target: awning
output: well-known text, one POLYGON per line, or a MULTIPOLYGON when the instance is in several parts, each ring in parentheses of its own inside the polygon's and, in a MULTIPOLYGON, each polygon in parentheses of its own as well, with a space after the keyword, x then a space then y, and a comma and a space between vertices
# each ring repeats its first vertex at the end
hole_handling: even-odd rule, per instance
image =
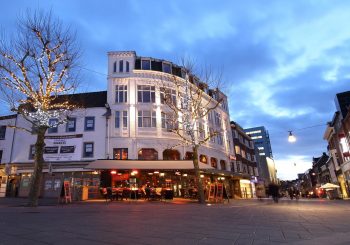
MULTIPOLYGON (((94 169, 98 170, 109 169, 118 169, 123 170, 134 169, 143 170, 141 169, 148 170, 171 170, 190 169, 194 169, 192 160, 97 160, 88 164, 84 169, 94 169)), ((206 169, 215 169, 207 164, 199 162, 199 168, 203 170, 206 169)))

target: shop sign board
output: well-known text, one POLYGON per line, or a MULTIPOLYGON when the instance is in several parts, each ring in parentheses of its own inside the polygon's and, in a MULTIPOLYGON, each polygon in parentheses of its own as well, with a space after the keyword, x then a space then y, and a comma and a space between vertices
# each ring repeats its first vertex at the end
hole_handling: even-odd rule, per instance
POLYGON ((82 134, 73 134, 75 135, 52 136, 45 136, 44 160, 47 161, 71 161, 80 160, 81 156, 82 149, 82 134))

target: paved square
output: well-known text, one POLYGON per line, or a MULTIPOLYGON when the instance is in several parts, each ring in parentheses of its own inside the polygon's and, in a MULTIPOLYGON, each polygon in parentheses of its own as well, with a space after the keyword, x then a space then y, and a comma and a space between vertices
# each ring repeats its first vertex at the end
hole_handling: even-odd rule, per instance
POLYGON ((55 205, 41 206, 36 208, 20 207, 18 200, 2 199, 0 203, 0 244, 168 244, 247 244, 251 245, 278 244, 350 244, 350 201, 306 200, 293 201, 283 200, 276 204, 269 200, 260 201, 256 200, 233 200, 228 204, 205 206, 192 203, 170 202, 165 203, 159 202, 130 201, 106 203, 102 202, 85 202, 59 206, 55 205))

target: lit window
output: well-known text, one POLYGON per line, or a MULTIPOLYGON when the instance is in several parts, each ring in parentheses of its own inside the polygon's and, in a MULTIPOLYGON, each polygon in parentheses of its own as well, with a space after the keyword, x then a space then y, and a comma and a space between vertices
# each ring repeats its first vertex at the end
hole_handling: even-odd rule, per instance
POLYGON ((265 155, 265 153, 259 153, 259 155, 265 155))
POLYGON ((128 148, 114 148, 113 151, 113 159, 122 160, 127 160, 128 158, 128 148))

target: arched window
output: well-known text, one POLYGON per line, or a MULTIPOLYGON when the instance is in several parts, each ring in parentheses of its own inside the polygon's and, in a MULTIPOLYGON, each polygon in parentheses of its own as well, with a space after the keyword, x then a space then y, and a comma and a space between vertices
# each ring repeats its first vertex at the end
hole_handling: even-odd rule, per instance
POLYGON ((217 168, 217 159, 212 157, 210 160, 211 164, 212 167, 217 168))
POLYGON ((129 63, 130 62, 126 61, 126 72, 129 72, 129 63))
POLYGON ((186 152, 185 156, 185 160, 193 160, 193 152, 186 152))
POLYGON ((226 161, 222 160, 220 160, 220 164, 221 170, 226 170, 226 161))
POLYGON ((180 160, 180 154, 177 150, 167 149, 163 151, 163 160, 180 160))
POLYGON ((120 60, 119 63, 119 72, 123 72, 123 60, 120 60))
POLYGON ((151 148, 143 148, 138 151, 138 159, 141 160, 158 160, 158 153, 155 149, 151 148))
POLYGON ((208 164, 208 160, 206 155, 200 155, 200 159, 199 157, 200 162, 207 164, 208 164))
POLYGON ((117 62, 114 62, 113 65, 113 72, 117 72, 117 62))

